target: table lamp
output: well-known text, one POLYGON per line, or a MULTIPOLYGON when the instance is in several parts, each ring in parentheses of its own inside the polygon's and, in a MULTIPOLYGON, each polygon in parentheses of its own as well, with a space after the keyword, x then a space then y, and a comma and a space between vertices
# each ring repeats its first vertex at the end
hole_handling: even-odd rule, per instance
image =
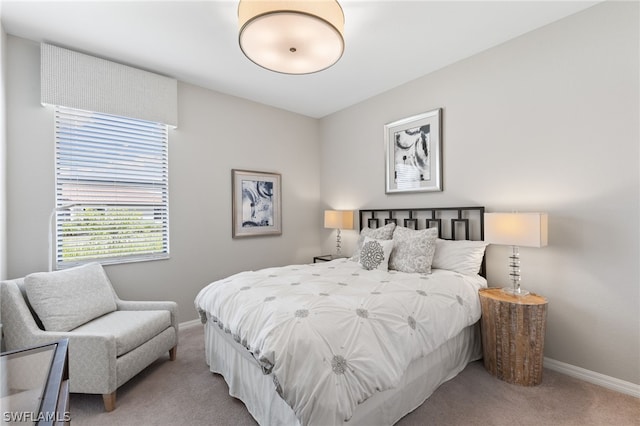
POLYGON ((524 296, 530 293, 521 288, 520 279, 520 268, 519 247, 543 247, 547 245, 548 218, 547 213, 484 213, 484 220, 485 232, 484 239, 487 243, 502 245, 512 245, 512 253, 509 257, 509 275, 511 280, 512 286, 503 288, 504 292, 520 296, 524 296))
POLYGON ((341 229, 353 229, 353 211, 347 210, 325 210, 324 215, 324 227, 330 229, 337 229, 336 244, 336 257, 341 257, 341 229))

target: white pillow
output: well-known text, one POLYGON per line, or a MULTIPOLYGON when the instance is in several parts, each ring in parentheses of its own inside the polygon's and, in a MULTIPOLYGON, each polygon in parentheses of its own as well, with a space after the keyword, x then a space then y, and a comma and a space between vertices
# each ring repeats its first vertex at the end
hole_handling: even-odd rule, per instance
POLYGON ((478 274, 481 266, 485 250, 488 243, 483 241, 455 240, 450 240, 436 239, 436 248, 431 268, 444 269, 467 275, 474 275, 478 274))
POLYGON ((391 222, 382 227, 376 228, 372 228, 364 227, 361 231, 359 236, 354 254, 350 259, 351 261, 359 262, 360 257, 360 253, 365 237, 383 240, 391 240, 396 224, 393 222, 391 222))
POLYGON ((410 273, 431 273, 432 262, 436 247, 436 241, 438 234, 438 228, 432 228, 417 230, 399 226, 394 229, 393 235, 394 247, 389 260, 389 269, 410 273))
POLYGON ((360 253, 360 263, 363 268, 367 270, 373 270, 375 269, 387 271, 390 255, 393 249, 393 240, 382 240, 365 237, 360 253))
POLYGON ((59 271, 34 273, 26 276, 24 281, 26 293, 30 303, 47 331, 69 331, 98 317, 117 309, 115 298, 111 284, 101 265, 96 263, 91 263, 81 266, 59 271))

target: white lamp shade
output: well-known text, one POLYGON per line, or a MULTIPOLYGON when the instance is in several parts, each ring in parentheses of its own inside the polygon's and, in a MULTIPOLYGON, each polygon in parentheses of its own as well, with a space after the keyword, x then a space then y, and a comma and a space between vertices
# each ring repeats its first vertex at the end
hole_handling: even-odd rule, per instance
POLYGON ((353 211, 348 211, 326 210, 324 213, 324 227, 332 229, 353 229, 353 211))
POLYGON ((306 74, 316 72, 329 67, 339 60, 344 50, 344 15, 342 9, 336 0, 306 0, 290 1, 240 0, 238 8, 238 16, 240 29, 239 42, 243 53, 253 62, 269 70, 290 74, 306 74))
POLYGON ((484 240, 492 244, 531 247, 543 247, 547 245, 548 223, 548 217, 546 213, 484 213, 485 236, 484 240))

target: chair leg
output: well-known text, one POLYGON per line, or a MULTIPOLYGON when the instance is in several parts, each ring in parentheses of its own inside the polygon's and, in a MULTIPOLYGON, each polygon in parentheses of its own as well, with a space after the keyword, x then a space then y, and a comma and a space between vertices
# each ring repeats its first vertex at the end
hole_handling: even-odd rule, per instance
POLYGON ((116 391, 113 392, 109 394, 104 394, 102 395, 105 408, 105 411, 109 412, 113 411, 116 407, 116 391))
POLYGON ((171 361, 175 361, 177 357, 177 345, 175 346, 169 350, 170 359, 171 361))

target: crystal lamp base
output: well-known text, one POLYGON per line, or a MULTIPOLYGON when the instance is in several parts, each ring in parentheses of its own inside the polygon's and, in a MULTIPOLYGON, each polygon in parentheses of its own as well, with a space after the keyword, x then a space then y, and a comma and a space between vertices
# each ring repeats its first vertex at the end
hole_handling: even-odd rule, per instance
POLYGON ((530 294, 530 292, 519 287, 513 288, 515 287, 503 287, 502 290, 503 292, 517 296, 525 296, 529 294, 530 294))

